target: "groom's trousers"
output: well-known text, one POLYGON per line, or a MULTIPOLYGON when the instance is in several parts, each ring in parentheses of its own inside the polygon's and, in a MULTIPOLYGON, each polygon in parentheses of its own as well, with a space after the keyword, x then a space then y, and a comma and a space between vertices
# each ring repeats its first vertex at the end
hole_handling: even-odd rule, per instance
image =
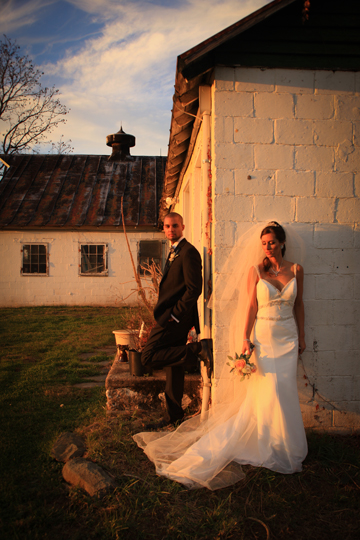
POLYGON ((142 364, 157 370, 165 369, 166 379, 165 394, 168 417, 165 419, 175 422, 182 419, 184 415, 181 405, 184 388, 184 376, 186 367, 196 367, 198 364, 197 349, 198 351, 198 343, 194 343, 186 345, 188 333, 192 326, 189 318, 178 323, 175 321, 169 323, 165 329, 157 324, 152 330, 142 353, 142 364))

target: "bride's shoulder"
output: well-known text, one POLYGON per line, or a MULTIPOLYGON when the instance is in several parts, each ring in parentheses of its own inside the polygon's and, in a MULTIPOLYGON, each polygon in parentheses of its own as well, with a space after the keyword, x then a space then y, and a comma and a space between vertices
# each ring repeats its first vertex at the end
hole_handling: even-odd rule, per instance
POLYGON ((260 264, 258 265, 254 265, 249 268, 248 276, 255 276, 260 277, 260 276, 262 269, 261 267, 264 265, 260 264))
POLYGON ((303 272, 303 268, 300 264, 291 262, 289 261, 285 261, 286 267, 290 270, 296 275, 303 275, 304 271, 303 272))
POLYGON ((259 267, 258 265, 253 265, 255 266, 251 266, 249 269, 247 280, 248 288, 252 286, 252 285, 255 286, 261 277, 259 267))

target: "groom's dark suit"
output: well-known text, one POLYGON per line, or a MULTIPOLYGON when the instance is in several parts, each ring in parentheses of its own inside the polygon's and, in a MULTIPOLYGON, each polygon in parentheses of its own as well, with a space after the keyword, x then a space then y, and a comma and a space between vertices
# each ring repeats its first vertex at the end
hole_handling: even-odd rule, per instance
POLYGON ((168 415, 168 420, 175 422, 182 419, 184 414, 181 405, 184 386, 184 364, 196 365, 197 361, 196 348, 186 345, 188 332, 194 326, 197 333, 200 333, 197 300, 202 290, 202 267, 200 255, 196 248, 183 238, 178 244, 172 257, 172 262, 167 261, 162 279, 160 284, 158 301, 154 309, 154 316, 157 323, 151 332, 142 354, 142 363, 150 366, 154 369, 166 369, 166 385, 165 392, 168 415))

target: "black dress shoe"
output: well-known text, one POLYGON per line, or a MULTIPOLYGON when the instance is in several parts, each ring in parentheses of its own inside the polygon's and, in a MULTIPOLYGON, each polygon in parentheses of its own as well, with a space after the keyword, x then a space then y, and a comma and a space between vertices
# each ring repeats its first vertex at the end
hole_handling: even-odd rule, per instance
POLYGON ((208 378, 210 379, 213 371, 213 340, 211 339, 202 339, 204 340, 200 340, 201 348, 200 352, 198 354, 199 358, 204 361, 204 363, 205 367, 206 365, 208 378))

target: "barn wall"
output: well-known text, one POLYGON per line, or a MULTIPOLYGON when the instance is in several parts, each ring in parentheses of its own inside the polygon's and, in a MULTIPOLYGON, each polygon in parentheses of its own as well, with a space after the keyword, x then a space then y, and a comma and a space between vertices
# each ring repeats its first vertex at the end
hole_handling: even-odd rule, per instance
MULTIPOLYGON (((0 236, 0 251, 1 255, 0 268, 1 279, 0 284, 0 307, 7 307, 51 305, 116 305, 124 301, 128 304, 136 303, 136 295, 129 296, 135 287, 131 262, 124 235, 117 232, 30 232, 21 232, 3 231, 0 236), (80 258, 79 249, 79 243, 108 243, 108 276, 79 276, 79 270, 80 258), (22 243, 46 243, 49 247, 49 276, 27 275, 21 275, 22 258, 21 253, 22 243)), ((138 244, 140 240, 164 239, 163 233, 139 233, 127 232, 135 264, 137 264, 138 244)))
MULTIPOLYGON (((271 220, 293 224, 306 244, 306 257, 304 261, 305 281, 306 335, 307 350, 303 355, 305 369, 321 395, 334 405, 336 409, 315 396, 314 402, 312 388, 303 377, 303 370, 299 367, 299 390, 305 425, 335 430, 360 428, 360 328, 359 323, 360 301, 360 173, 360 73, 350 72, 241 68, 216 68, 213 88, 212 143, 214 278, 216 299, 216 280, 234 242, 256 222, 271 220)), ((227 355, 226 320, 215 309, 213 331, 218 369, 227 355)))

